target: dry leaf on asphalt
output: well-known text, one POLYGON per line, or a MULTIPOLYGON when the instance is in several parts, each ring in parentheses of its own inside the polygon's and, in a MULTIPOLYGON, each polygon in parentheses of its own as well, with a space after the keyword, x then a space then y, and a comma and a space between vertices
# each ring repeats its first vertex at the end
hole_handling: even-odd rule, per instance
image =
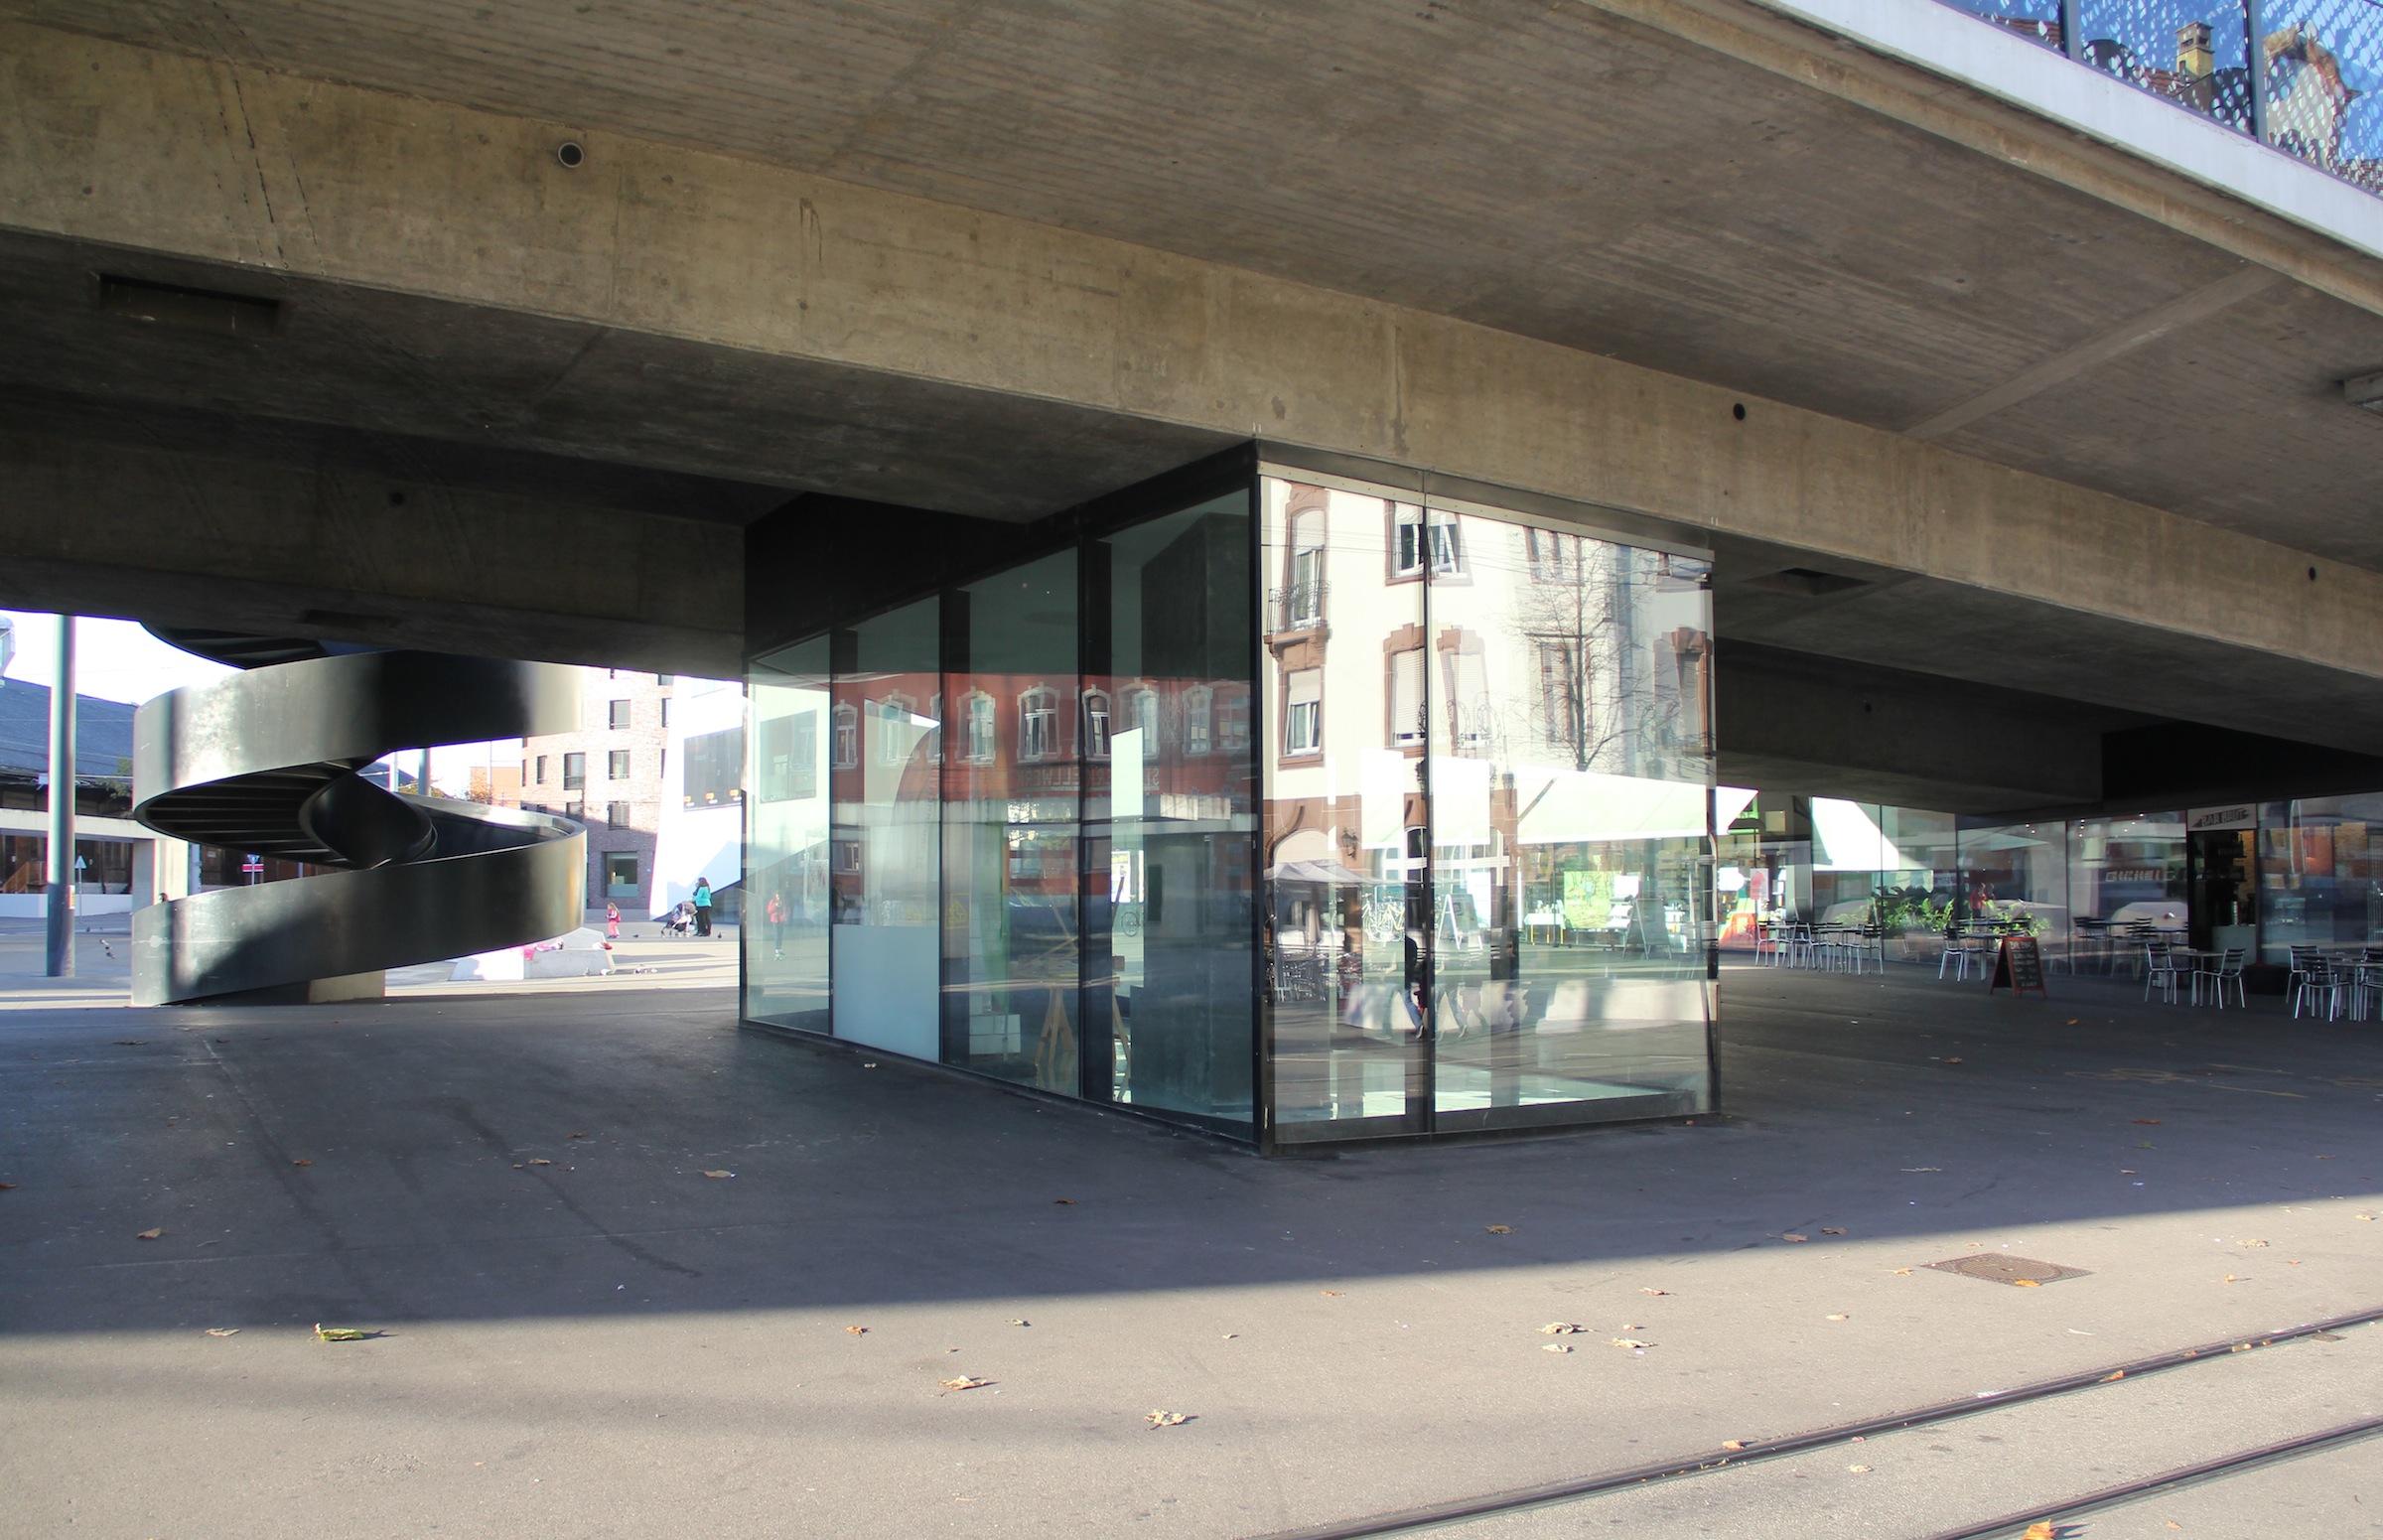
POLYGON ((1904 1267, 1886 1271, 1894 1276, 1911 1276, 1913 1272, 1912 1268, 1904 1267))
POLYGON ((1023 1328, 1028 1327, 1032 1324, 1024 1319, 1013 1318, 1008 1320, 1007 1324, 1023 1328))
POLYGON ((2160 1124, 2162 1120, 2151 1118, 2138 1118, 2132 1121, 2139 1125, 2156 1126, 2160 1124))
POLYGON ((1567 1344, 1551 1342, 1543 1345, 1542 1350, 1547 1352, 1563 1354, 1572 1352, 1573 1348, 1567 1344))
POLYGON ((591 1136, 584 1132, 569 1132, 566 1137, 572 1139, 585 1139, 591 1136))
POLYGON ((1156 1429, 1183 1425, 1194 1419, 1192 1415, 1170 1411, 1155 1409, 1146 1414, 1145 1421, 1150 1428, 1156 1429))
POLYGON ((1076 1200, 1066 1197, 1053 1198, 1053 1205, 1074 1205, 1076 1200))
POLYGON ((226 1337, 237 1334, 239 1329, 206 1329, 205 1334, 214 1337, 226 1337))
POLYGON ((1944 1169, 1935 1167, 1921 1167, 1919 1168, 1901 1168, 1900 1171, 1906 1174, 1939 1173, 1944 1169))
POLYGON ((2052 1521, 2038 1521, 2030 1525, 2023 1535, 2022 1540, 2056 1540, 2057 1531, 2052 1521))
POLYGON ((947 1391, 958 1391, 989 1386, 993 1381, 973 1376, 964 1375, 942 1380, 938 1383, 947 1391))
POLYGON ((1847 1233, 1846 1229, 1835 1227, 1823 1227, 1822 1232, 1825 1235, 1837 1235, 1841 1236, 1847 1233))
MULTIPOLYGON (((539 1158, 533 1158, 526 1163, 530 1166, 549 1166, 553 1164, 550 1160, 539 1158)), ((706 1172, 706 1176, 717 1175, 723 1175, 706 1172)))
MULTIPOLYGON (((717 1179, 733 1178, 734 1173, 726 1170, 706 1170, 701 1173, 704 1178, 717 1179)), ((532 1164, 548 1164, 543 1162, 537 1162, 532 1164)))
POLYGON ((2267 1241, 2262 1239, 2247 1239, 2238 1241, 2238 1245, 2250 1248, 2266 1248, 2271 1244, 2267 1241))
POLYGON ((2031 1288, 2040 1288, 2041 1284, 2039 1280, 2026 1279, 2016 1279, 2012 1281, 2014 1287, 2031 1288))
POLYGON ((16 1185, 8 1183, 0 1183, 0 1190, 14 1190, 16 1185))
POLYGON ((1845 1314, 1831 1314, 1826 1317, 1827 1320, 1834 1322, 1842 1322, 1850 1319, 1849 1315, 1845 1314))
POLYGON ((293 1159, 290 1164, 294 1167, 310 1167, 314 1163, 308 1159, 293 1159))
POLYGON ((1640 1349, 1653 1345, 1650 1341, 1640 1339, 1624 1337, 1611 1338, 1611 1345, 1621 1348, 1632 1349, 1640 1349))
POLYGON ((1721 1447, 1727 1451, 1743 1451, 1747 1446, 1746 1441, 1728 1440, 1723 1443, 1721 1447))
POLYGON ((1786 1233, 1779 1237, 1782 1241, 1793 1243, 1803 1243, 1809 1240, 1806 1235, 1798 1233, 1786 1233))
POLYGON ((1857 1464, 1846 1467, 1849 1472, 1860 1473, 1869 1473, 1872 1470, 1871 1466, 1857 1464))
POLYGON ((162 1237, 162 1228, 153 1228, 136 1233, 136 1238, 146 1240, 154 1240, 162 1237))
POLYGON ((1642 1294, 1653 1296, 1666 1296, 1671 1291, 1655 1288, 1642 1288, 1638 1291, 1642 1294))
POLYGON ((1341 1297, 1345 1291, 1333 1290, 1321 1290, 1321 1295, 1328 1298, 1334 1297, 1341 1297))
POLYGON ((359 1329, 342 1328, 328 1328, 318 1323, 313 1330, 319 1340, 328 1341, 352 1341, 365 1339, 372 1334, 359 1329))
POLYGON ((1584 1330, 1580 1325, 1566 1322, 1553 1322, 1538 1329, 1542 1334, 1555 1335, 1577 1333, 1584 1330))
POLYGON ((2122 1380, 2125 1376, 2125 1371, 2121 1369, 2102 1377, 2099 1383, 2108 1383, 2122 1380))
POLYGON ((2355 1215, 2357 1219, 2365 1221, 2373 1221, 2376 1216, 2371 1213, 2362 1212, 2355 1215))
POLYGON ((2242 1281, 2238 1276, 2229 1273, 2219 1280, 2222 1283, 2230 1284, 2235 1282, 2242 1281))
POLYGON ((1503 1224, 1493 1224, 1485 1227, 1488 1233, 1497 1234, 1511 1233, 1511 1227, 1503 1224))
POLYGON ((865 1326, 847 1326, 844 1330, 849 1334, 857 1335, 866 1334, 870 1329, 865 1326))
POLYGON ((1941 1061, 1947 1064, 1957 1064, 1965 1062, 1964 1058, 1960 1056, 1948 1056, 1941 1061))

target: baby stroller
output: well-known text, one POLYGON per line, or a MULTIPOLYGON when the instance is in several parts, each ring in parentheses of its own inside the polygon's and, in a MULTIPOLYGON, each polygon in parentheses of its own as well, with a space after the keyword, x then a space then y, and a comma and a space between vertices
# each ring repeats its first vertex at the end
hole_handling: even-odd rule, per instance
POLYGON ((666 934, 682 938, 692 936, 695 929, 695 912, 691 903, 683 902, 670 911, 663 921, 663 929, 666 934))

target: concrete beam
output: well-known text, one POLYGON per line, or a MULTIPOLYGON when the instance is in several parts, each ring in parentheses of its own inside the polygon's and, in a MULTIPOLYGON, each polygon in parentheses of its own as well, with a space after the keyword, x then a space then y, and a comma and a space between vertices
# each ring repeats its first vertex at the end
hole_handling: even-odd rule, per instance
POLYGON ((460 652, 730 677, 738 673, 742 643, 742 531, 720 524, 406 482, 364 475, 0 430, 0 605, 320 636, 460 652))
POLYGON ((16 110, 0 127, 0 222, 28 231, 588 323, 740 351, 805 359, 1406 464, 1915 573, 2050 607, 2383 679, 2382 576, 1884 432, 1430 314, 1086 235, 698 151, 14 26, 0 31, 16 110), (585 164, 567 171, 553 153, 565 137, 585 144, 585 164))

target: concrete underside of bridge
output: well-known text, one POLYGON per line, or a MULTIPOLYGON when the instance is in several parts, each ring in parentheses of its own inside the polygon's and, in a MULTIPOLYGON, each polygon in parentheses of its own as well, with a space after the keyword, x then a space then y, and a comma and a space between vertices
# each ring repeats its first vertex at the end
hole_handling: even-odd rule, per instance
POLYGON ((2339 380, 2383 366, 2383 266, 2352 245, 1744 0, 1607 0, 1542 8, 1119 4, 1094 19, 1023 4, 729 14, 670 2, 552 15, 356 0, 334 18, 294 0, 57 4, 0 2, 0 604, 690 672, 733 673, 745 644, 744 527, 808 492, 1017 525, 1248 440, 1512 493, 1714 550, 1723 773, 1967 810, 2092 801, 2105 791, 2108 736, 2180 722, 2357 757, 2383 755, 2383 423, 2342 403, 2339 380))

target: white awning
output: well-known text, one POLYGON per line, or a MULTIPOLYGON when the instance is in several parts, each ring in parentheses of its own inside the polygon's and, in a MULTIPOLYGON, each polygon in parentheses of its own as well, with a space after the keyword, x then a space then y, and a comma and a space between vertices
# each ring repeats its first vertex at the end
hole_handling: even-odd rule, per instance
POLYGON ((1755 794, 1751 790, 1731 787, 1709 788, 1700 782, 1659 780, 1595 772, 1523 767, 1515 770, 1516 794, 1521 811, 1518 838, 1523 845, 1674 838, 1701 838, 1709 834, 1707 799, 1710 793, 1721 828, 1736 820, 1755 794))

